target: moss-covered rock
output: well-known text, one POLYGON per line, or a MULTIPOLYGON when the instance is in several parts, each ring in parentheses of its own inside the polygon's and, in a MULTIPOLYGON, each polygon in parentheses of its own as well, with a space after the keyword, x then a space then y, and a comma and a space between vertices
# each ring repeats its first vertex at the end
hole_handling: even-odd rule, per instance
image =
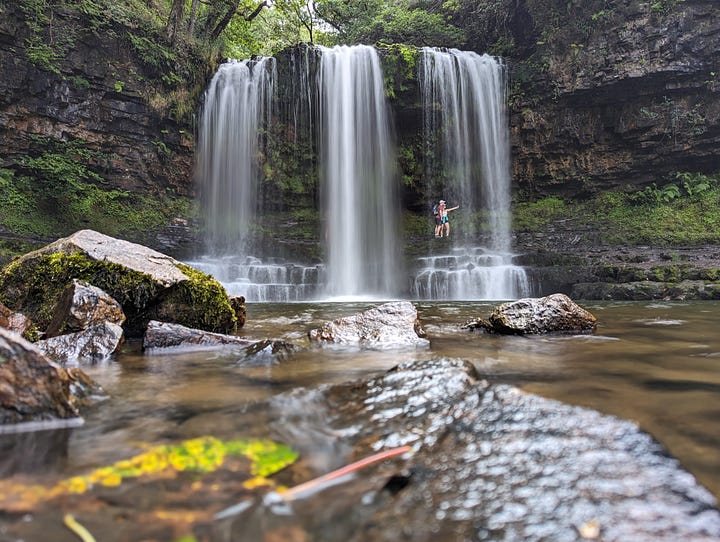
POLYGON ((30 317, 41 330, 45 330, 53 318, 53 310, 65 287, 75 279, 82 280, 105 291, 120 303, 127 318, 124 328, 128 337, 140 337, 150 319, 173 322, 209 331, 228 333, 235 332, 237 319, 222 285, 212 277, 179 262, 168 256, 143 246, 110 237, 91 230, 82 230, 17 259, 0 271, 0 300, 13 310, 20 311, 30 317))

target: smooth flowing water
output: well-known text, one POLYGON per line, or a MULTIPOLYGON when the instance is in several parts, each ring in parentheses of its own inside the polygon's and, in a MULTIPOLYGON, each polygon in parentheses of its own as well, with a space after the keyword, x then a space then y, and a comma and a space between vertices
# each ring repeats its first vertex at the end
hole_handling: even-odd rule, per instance
POLYGON ((258 152, 260 144, 259 131, 267 123, 276 75, 274 58, 261 58, 257 60, 229 61, 220 65, 207 90, 201 121, 197 155, 201 197, 207 232, 206 246, 208 254, 214 257, 231 255, 244 256, 248 254, 247 240, 250 229, 257 217, 259 170, 258 152))
POLYGON ((359 45, 321 48, 319 84, 321 100, 321 132, 322 188, 324 192, 324 216, 327 230, 323 233, 327 257, 327 294, 332 297, 370 296, 384 298, 399 296, 402 268, 398 244, 399 232, 399 209, 394 172, 395 156, 384 92, 384 79, 378 55, 373 47, 359 45))
POLYGON ((427 199, 436 201, 441 197, 448 201, 448 209, 459 205, 460 209, 450 213, 451 224, 459 213, 471 218, 477 212, 483 212, 488 226, 485 247, 477 247, 479 233, 472 228, 472 220, 464 220, 461 231, 453 230, 450 238, 441 241, 454 247, 441 255, 420 259, 412 293, 420 299, 453 299, 458 300, 481 299, 514 299, 529 295, 530 287, 524 269, 513 264, 511 241, 510 187, 511 175, 509 124, 506 107, 507 95, 507 78, 505 66, 496 58, 467 51, 424 48, 419 70, 424 117, 424 133, 427 177, 441 176, 442 194, 429 194, 427 199))
MULTIPOLYGON (((252 407, 290 390, 352 380, 377 374, 403 361, 449 357, 470 360, 488 381, 512 383, 528 391, 634 421, 660 441, 706 487, 720 497, 720 305, 715 302, 671 303, 588 303, 583 305, 599 318, 597 333, 585 336, 510 337, 468 333, 459 328, 467 319, 488 314, 494 305, 487 303, 428 302, 416 304, 430 340, 429 348, 405 350, 364 350, 309 347, 305 333, 327 320, 355 313, 377 304, 362 303, 290 304, 250 304, 244 335, 250 338, 280 338, 307 346, 285 362, 245 366, 240 351, 232 348, 213 351, 145 355, 129 344, 124 353, 109 361, 84 369, 107 390, 110 398, 86 411, 86 425, 71 429, 0 436, 0 476, 3 482, 41 484, 83 473, 139 453, 148 444, 171 443, 205 434, 221 438, 268 437, 283 441, 301 451, 311 478, 349 461, 341 436, 321 433, 323 411, 314 412, 306 400, 299 411, 291 396, 256 409, 252 407)), ((0 541, 18 540, 6 532, 11 527, 26 533, 25 540, 56 540, 75 540, 69 531, 63 533, 56 509, 51 506, 23 518, 0 514, 0 541)), ((135 489, 123 502, 122 491, 111 498, 140 510, 158 496, 135 489)), ((73 506, 102 512, 102 505, 77 496, 73 506)), ((117 533, 117 517, 108 523, 107 532, 93 532, 99 541, 117 533)), ((233 504, 233 495, 219 492, 212 497, 214 503, 233 504)), ((133 540, 133 525, 125 525, 128 540, 133 540)), ((207 494, 196 502, 200 510, 206 505, 207 494)), ((166 491, 175 491, 169 481, 166 491)))
POLYGON ((220 279, 232 294, 244 295, 250 301, 290 302, 311 300, 408 297, 426 300, 493 300, 514 299, 533 294, 524 269, 513 264, 510 229, 510 149, 508 133, 506 68, 491 56, 456 50, 423 49, 419 75, 423 107, 427 200, 443 198, 461 208, 450 215, 455 226, 451 238, 438 240, 431 253, 412 262, 405 262, 402 254, 398 174, 391 119, 385 99, 384 76, 376 48, 360 45, 354 46, 302 48, 287 57, 289 79, 278 85, 275 58, 223 63, 208 88, 200 129, 198 175, 207 229, 207 252, 190 263, 220 279), (283 127, 284 146, 296 145, 296 160, 305 164, 310 148, 317 151, 318 162, 310 161, 307 168, 318 166, 319 208, 322 225, 316 236, 322 248, 322 263, 288 261, 277 244, 260 242, 253 236, 263 228, 262 178, 261 155, 268 159, 265 145, 270 114, 283 127), (488 231, 474 231, 473 222, 482 213, 488 231))

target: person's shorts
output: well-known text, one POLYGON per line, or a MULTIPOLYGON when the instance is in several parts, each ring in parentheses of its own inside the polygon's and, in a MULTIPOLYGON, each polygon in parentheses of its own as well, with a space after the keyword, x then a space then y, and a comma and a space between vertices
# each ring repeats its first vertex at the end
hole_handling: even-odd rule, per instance
POLYGON ((435 223, 436 225, 440 225, 442 224, 442 220, 440 216, 439 215, 435 217, 435 223))
POLYGON ((449 221, 448 217, 446 216, 444 217, 442 217, 441 222, 443 224, 448 223, 449 221))

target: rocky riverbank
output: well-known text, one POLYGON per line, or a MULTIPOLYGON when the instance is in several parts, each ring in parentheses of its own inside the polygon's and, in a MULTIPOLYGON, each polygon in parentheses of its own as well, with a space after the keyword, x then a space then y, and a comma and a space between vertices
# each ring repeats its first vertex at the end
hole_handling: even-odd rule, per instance
POLYGON ((586 232, 574 230, 562 223, 543 232, 519 234, 515 236, 518 263, 527 266, 532 279, 542 294, 562 292, 575 299, 612 300, 661 300, 720 299, 720 246, 716 245, 662 247, 646 245, 611 245, 591 242, 586 232))

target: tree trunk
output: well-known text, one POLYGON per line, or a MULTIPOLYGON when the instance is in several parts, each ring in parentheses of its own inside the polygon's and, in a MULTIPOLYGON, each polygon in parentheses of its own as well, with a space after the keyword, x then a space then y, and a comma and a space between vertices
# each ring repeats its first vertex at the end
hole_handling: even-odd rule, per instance
MULTIPOLYGON (((228 25, 237 11, 239 0, 234 0, 232 3, 231 9, 228 10, 225 15, 216 26, 210 36, 211 41, 215 41, 228 25)), ((262 1, 250 15, 244 15, 245 20, 250 21, 257 17, 262 10, 264 8, 268 5, 266 0, 262 1)))
POLYGON ((184 18, 185 0, 173 0, 173 2, 166 28, 166 33, 168 40, 171 44, 174 44, 178 33, 182 25, 184 18))
POLYGON ((192 0, 190 15, 188 26, 188 34, 192 36, 194 35, 195 25, 197 13, 197 8, 198 0, 192 0))

